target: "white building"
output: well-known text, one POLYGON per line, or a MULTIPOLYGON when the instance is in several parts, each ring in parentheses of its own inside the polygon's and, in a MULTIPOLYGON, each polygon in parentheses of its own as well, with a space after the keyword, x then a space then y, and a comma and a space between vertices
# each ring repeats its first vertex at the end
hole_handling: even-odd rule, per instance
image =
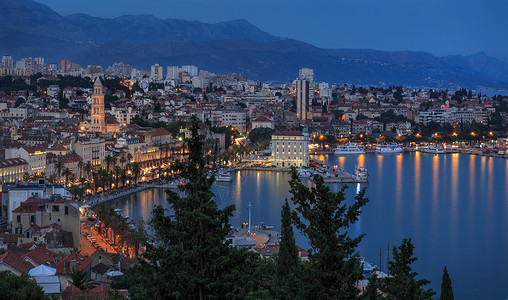
POLYGON ((269 128, 273 129, 274 127, 273 120, 267 117, 267 116, 262 115, 256 118, 251 121, 251 129, 253 130, 257 128, 269 128))
POLYGON ((247 113, 244 111, 233 110, 229 111, 223 111, 222 114, 222 126, 226 126, 235 127, 241 132, 245 132, 246 128, 246 121, 247 113))
POLYGON ((57 85, 49 85, 47 89, 47 96, 54 98, 58 97, 58 95, 60 92, 60 87, 57 85))
POLYGON ((303 132, 299 131, 280 131, 275 133, 272 137, 272 166, 286 168, 293 166, 298 167, 307 167, 309 160, 309 137, 307 128, 304 128, 303 132))
POLYGON ((73 146, 73 150, 83 159, 83 163, 90 161, 93 166, 100 166, 105 158, 105 139, 96 138, 98 139, 91 138, 82 139, 75 142, 73 146))
POLYGON ((27 170, 30 175, 35 174, 39 174, 45 172, 46 164, 46 152, 44 148, 36 146, 32 146, 32 147, 12 148, 5 150, 5 158, 7 159, 20 158, 24 160, 28 163, 28 170, 27 170))
POLYGON ((157 81, 162 80, 164 79, 163 74, 163 67, 158 64, 156 64, 151 66, 151 70, 150 79, 153 81, 157 81))
POLYGON ((304 67, 299 70, 299 79, 303 79, 307 80, 312 83, 314 82, 314 76, 313 69, 308 67, 304 67))
POLYGON ((181 69, 182 72, 186 72, 191 76, 197 76, 198 74, 198 68, 196 66, 192 65, 183 65, 181 69))
POLYGON ((166 79, 171 80, 177 80, 181 71, 183 71, 177 66, 168 66, 167 69, 167 74, 166 79))
POLYGON ((70 193, 65 189, 63 185, 54 185, 45 181, 45 179, 41 179, 37 182, 24 182, 13 185, 8 185, 6 194, 7 196, 7 200, 6 202, 8 205, 7 209, 8 221, 12 223, 12 211, 20 206, 21 203, 32 197, 41 198, 49 198, 55 194, 60 194, 61 196, 70 197, 70 193))

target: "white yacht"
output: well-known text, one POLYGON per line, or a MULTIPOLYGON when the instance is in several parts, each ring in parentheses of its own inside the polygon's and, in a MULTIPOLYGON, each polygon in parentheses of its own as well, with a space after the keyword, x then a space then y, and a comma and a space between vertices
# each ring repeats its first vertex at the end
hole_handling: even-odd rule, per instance
POLYGON ((360 179, 364 179, 368 178, 368 172, 366 168, 359 166, 355 166, 355 176, 360 179))
POLYGON ((343 145, 338 145, 334 150, 334 154, 338 155, 351 154, 364 154, 365 152, 359 145, 355 144, 354 144, 350 142, 350 143, 343 145))
POLYGON ((375 152, 380 154, 387 153, 399 153, 404 151, 404 148, 400 146, 397 144, 378 144, 375 148, 375 152))
POLYGON ((445 154, 446 152, 444 148, 440 146, 433 145, 430 145, 422 147, 420 151, 423 153, 440 154, 445 154))
POLYGON ((232 182, 233 179, 230 173, 226 172, 220 172, 216 175, 215 180, 217 182, 232 182))
POLYGON ((300 168, 298 169, 297 170, 298 177, 303 178, 308 178, 312 177, 312 174, 309 170, 300 168))

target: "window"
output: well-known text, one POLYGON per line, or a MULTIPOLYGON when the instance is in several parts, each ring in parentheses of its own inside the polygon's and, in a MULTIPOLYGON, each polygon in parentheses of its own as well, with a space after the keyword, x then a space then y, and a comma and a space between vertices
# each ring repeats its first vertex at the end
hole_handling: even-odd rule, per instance
POLYGON ((32 215, 30 218, 30 222, 33 223, 35 223, 35 215, 32 215))
POLYGON ((52 207, 52 211, 55 212, 59 212, 59 206, 57 205, 53 205, 52 207))
POLYGON ((65 215, 68 215, 68 206, 66 206, 65 209, 65 215))
POLYGON ((21 222, 21 215, 17 215, 17 222, 21 222))

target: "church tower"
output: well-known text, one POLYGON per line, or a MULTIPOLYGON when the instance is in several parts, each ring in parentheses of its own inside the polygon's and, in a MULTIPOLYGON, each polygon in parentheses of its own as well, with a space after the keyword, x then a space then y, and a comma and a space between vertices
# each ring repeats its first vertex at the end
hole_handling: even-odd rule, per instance
POLYGON ((91 110, 92 108, 91 117, 91 130, 94 131, 104 133, 106 132, 105 118, 104 97, 104 88, 101 81, 98 76, 93 87, 92 103, 91 110))

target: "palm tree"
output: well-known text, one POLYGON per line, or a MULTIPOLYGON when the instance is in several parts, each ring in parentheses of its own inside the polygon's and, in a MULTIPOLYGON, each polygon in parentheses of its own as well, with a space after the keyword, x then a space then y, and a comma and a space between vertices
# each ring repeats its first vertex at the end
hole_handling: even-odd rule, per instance
POLYGON ((31 176, 30 175, 28 172, 25 172, 23 175, 23 181, 29 181, 31 176))
POLYGON ((93 168, 91 162, 92 161, 88 161, 84 166, 84 171, 87 176, 88 179, 90 179, 93 168))
POLYGON ((69 185, 68 184, 69 177, 72 173, 69 168, 65 168, 62 173, 62 174, 65 178, 65 186, 69 185))
POLYGON ((111 166, 112 161, 114 158, 108 154, 105 158, 106 165, 106 169, 109 173, 110 164, 111 166))
POLYGON ((55 184, 57 181, 57 177, 55 175, 51 175, 48 177, 48 181, 53 184, 55 184))
POLYGON ((61 174, 62 170, 64 167, 64 165, 62 161, 58 160, 55 165, 55 169, 57 172, 59 182, 61 182, 61 174))
POLYGON ((141 170, 139 164, 136 162, 134 162, 133 166, 132 171, 134 178, 134 183, 137 184, 138 180, 137 182, 138 177, 140 174, 141 170))
POLYGON ((82 160, 80 160, 77 165, 78 166, 79 174, 79 179, 81 179, 83 170, 84 164, 82 160))
POLYGON ((115 180, 116 178, 115 183, 116 187, 119 187, 119 177, 122 170, 121 169, 119 166, 115 166, 114 168, 115 180))
POLYGON ((120 158, 120 162, 122 166, 122 169, 126 169, 125 168, 126 159, 125 156, 123 156, 120 158))
POLYGON ((128 153, 127 156, 127 162, 129 165, 131 161, 132 163, 132 159, 133 157, 131 153, 128 153))

